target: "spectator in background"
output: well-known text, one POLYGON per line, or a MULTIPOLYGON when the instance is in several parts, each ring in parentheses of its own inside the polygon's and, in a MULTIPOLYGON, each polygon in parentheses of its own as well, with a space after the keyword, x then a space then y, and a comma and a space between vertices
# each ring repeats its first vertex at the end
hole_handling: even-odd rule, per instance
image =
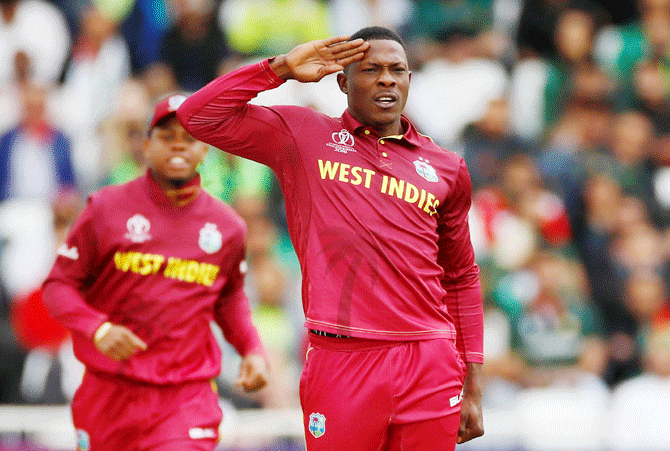
POLYGON ((105 167, 101 164, 102 159, 102 146, 100 132, 101 124, 110 113, 122 85, 129 76, 130 68, 128 49, 123 39, 117 32, 117 24, 95 6, 90 6, 82 15, 81 29, 72 51, 72 56, 66 69, 63 83, 58 93, 55 105, 57 109, 55 116, 61 125, 73 139, 73 163, 85 192, 89 192, 98 187, 104 176, 105 167))
POLYGON ((260 392, 260 402, 264 407, 275 408, 289 408, 300 407, 296 382, 300 376, 300 370, 294 357, 302 351, 298 346, 304 333, 297 337, 294 333, 294 324, 290 317, 287 302, 287 272, 277 257, 274 248, 277 236, 271 221, 263 217, 257 217, 248 222, 249 228, 248 252, 249 268, 245 283, 252 307, 252 318, 266 347, 272 371, 268 383, 267 389, 260 392))
POLYGON ((120 32, 128 46, 130 51, 130 68, 133 76, 144 76, 146 72, 154 62, 158 61, 160 54, 161 43, 168 29, 173 24, 173 18, 170 13, 172 0, 130 0, 132 8, 120 23, 120 32))
POLYGON ((22 117, 22 91, 27 83, 32 80, 40 84, 54 84, 58 79, 70 48, 71 39, 62 16, 56 8, 41 1, 29 0, 8 0, 0 2, 0 112, 0 134, 4 133, 16 124, 22 117), (40 30, 39 34, 34 30, 40 30))
POLYGON ((502 172, 506 161, 519 154, 533 155, 536 151, 512 133, 509 115, 509 105, 505 97, 490 101, 484 113, 480 119, 466 127, 463 134, 463 156, 469 168, 474 190, 486 186, 498 186, 502 180, 502 172))
POLYGON ((604 13, 602 7, 592 0, 524 0, 517 28, 516 41, 520 59, 531 58, 541 58, 552 59, 559 55, 556 40, 556 28, 561 16, 568 9, 577 9, 603 20, 607 17, 604 13))
POLYGON ((602 331, 598 312, 589 302, 585 274, 579 262, 553 253, 541 251, 535 254, 528 266, 522 267, 502 278, 492 294, 494 301, 510 318, 512 335, 512 348, 524 364, 517 366, 518 372, 506 375, 521 387, 544 387, 557 384, 577 384, 582 377, 586 376, 590 379, 601 379, 607 362, 605 342, 602 338, 602 331), (601 358, 595 359, 586 353, 593 353, 597 351, 601 358))
POLYGON ((433 36, 436 53, 418 70, 413 73, 412 84, 413 94, 409 96, 405 112, 417 125, 419 131, 428 135, 439 145, 452 149, 460 143, 462 132, 469 123, 479 120, 485 113, 491 100, 502 98, 507 87, 508 78, 505 69, 499 62, 480 56, 480 49, 472 31, 461 27, 442 29, 437 35, 433 36))
POLYGON ((328 3, 329 13, 332 29, 334 35, 349 35, 362 28, 375 25, 383 26, 402 34, 416 3, 410 0, 330 0, 328 3))
POLYGON ((177 90, 177 82, 173 71, 167 66, 163 64, 152 64, 151 66, 147 67, 141 75, 140 79, 148 90, 151 98, 159 98, 177 90))
POLYGON ((670 135, 666 135, 658 137, 653 141, 647 162, 646 172, 647 178, 646 177, 647 186, 643 185, 639 188, 644 194, 642 198, 646 205, 649 212, 650 219, 659 229, 665 233, 669 231, 670 223, 670 135))
POLYGON ((632 107, 640 111, 649 117, 653 124, 655 130, 658 135, 665 136, 670 135, 670 83, 668 80, 668 75, 660 62, 651 60, 639 63, 635 68, 632 83, 632 107))
POLYGON ((635 78, 636 67, 641 63, 648 62, 667 61, 670 42, 670 0, 636 0, 641 15, 637 20, 603 28, 596 37, 594 51, 597 61, 611 76, 616 82, 619 88, 619 100, 622 107, 632 107, 634 102, 635 78))
POLYGON ((330 36, 331 25, 327 9, 323 1, 319 0, 227 0, 220 5, 219 19, 233 49, 243 55, 260 57, 276 55, 288 51, 300 43, 330 36))
POLYGON ((108 168, 103 184, 119 184, 132 180, 146 171, 146 162, 144 158, 143 142, 146 132, 146 118, 149 114, 151 106, 151 100, 148 89, 142 81, 137 79, 129 79, 121 87, 111 113, 104 122, 102 130, 104 167, 108 168))
POLYGON ((18 198, 38 200, 49 203, 54 199, 59 190, 78 188, 72 163, 70 139, 59 129, 51 123, 46 114, 46 105, 49 88, 31 82, 22 91, 23 118, 20 123, 0 137, 0 202, 12 198, 18 198))
MULTIPOLYGON (((62 404, 71 400, 71 390, 69 386, 80 382, 83 368, 79 365, 64 367, 60 358, 72 349, 67 330, 49 314, 43 304, 41 285, 44 279, 37 279, 28 291, 20 293, 12 299, 10 317, 18 341, 27 355, 21 374, 21 384, 19 392, 22 402, 45 404, 62 404), (74 376, 74 381, 69 380, 69 375, 74 376)), ((78 194, 70 191, 62 191, 51 204, 52 218, 50 242, 50 259, 52 263, 58 249, 64 241, 70 226, 81 209, 82 200, 78 194)))
POLYGON ((668 449, 668 435, 658 433, 665 427, 667 418, 670 414, 670 403, 666 402, 670 394, 670 327, 667 320, 651 325, 645 340, 643 355, 643 372, 638 376, 622 382, 613 391, 611 406, 612 420, 609 439, 609 449, 616 451, 624 451, 641 448, 658 451, 668 449), (652 415, 639 415, 640 412, 652 412, 652 415))
POLYGON ((0 86, 14 79, 15 59, 17 53, 23 53, 27 57, 32 76, 42 83, 55 83, 59 78, 71 44, 70 36, 64 16, 61 11, 52 5, 42 0, 3 0, 0 4, 0 86))
POLYGON ((447 29, 465 30, 469 36, 475 37, 491 25, 491 0, 421 0, 415 2, 407 24, 401 32, 407 40, 412 54, 416 53, 410 62, 412 66, 418 68, 433 57, 430 53, 434 44, 434 38, 447 29))
MULTIPOLYGON (((0 278, 0 404, 17 404, 21 402, 20 391, 20 385, 23 367, 26 356, 26 352, 20 344, 11 324, 10 317, 10 311, 11 301, 8 293, 4 286, 2 278, 0 278)), ((0 243, 0 256, 4 246, 0 243)))
POLYGON ((230 49, 226 37, 220 27, 214 12, 215 5, 213 0, 199 0, 187 2, 183 7, 175 22, 168 30, 162 42, 159 63, 164 64, 171 70, 180 89, 188 91, 194 91, 202 87, 217 76, 227 72, 234 66, 238 59, 230 49))
POLYGON ((652 147, 655 137, 653 125, 649 118, 643 113, 629 110, 616 115, 613 123, 610 143, 608 149, 614 159, 616 176, 619 181, 624 192, 638 197, 645 202, 647 209, 651 209, 654 203, 653 196, 650 192, 651 174, 649 161, 652 154, 652 147))
POLYGON ((587 10, 574 8, 563 8, 560 13, 556 13, 555 22, 552 26, 552 51, 547 54, 531 52, 521 58, 512 71, 512 86, 510 96, 512 108, 512 123, 516 133, 528 140, 538 142, 550 134, 551 130, 570 108, 574 108, 574 103, 598 102, 602 103, 612 100, 616 86, 595 63, 592 57, 593 37, 599 25, 596 16, 587 10))

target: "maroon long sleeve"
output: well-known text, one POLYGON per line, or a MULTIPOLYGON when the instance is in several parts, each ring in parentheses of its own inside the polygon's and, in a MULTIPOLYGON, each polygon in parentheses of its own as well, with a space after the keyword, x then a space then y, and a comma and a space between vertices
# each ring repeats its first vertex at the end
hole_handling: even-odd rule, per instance
POLYGON ((263 351, 261 341, 251 321, 248 302, 242 290, 245 229, 242 219, 229 207, 201 191, 193 202, 183 207, 175 207, 148 173, 142 177, 124 185, 108 187, 91 195, 85 208, 73 226, 44 285, 44 302, 49 311, 72 331, 75 354, 89 369, 116 374, 151 383, 162 384, 213 378, 220 372, 221 352, 209 326, 213 320, 223 327, 225 335, 241 355, 263 351), (105 320, 126 326, 148 344, 149 348, 120 363, 108 358, 95 348, 91 337, 105 320))
POLYGON ((266 164, 276 173, 284 194, 289 230, 302 269, 303 303, 308 328, 372 339, 408 340, 444 337, 455 339, 465 361, 482 362, 483 331, 481 290, 467 223, 471 192, 469 177, 462 158, 437 146, 431 139, 422 135, 403 117, 404 135, 381 137, 374 130, 359 123, 346 110, 341 118, 331 118, 308 108, 293 106, 264 107, 247 103, 261 92, 283 83, 264 61, 220 77, 189 97, 177 111, 181 123, 192 135, 224 151, 266 164))

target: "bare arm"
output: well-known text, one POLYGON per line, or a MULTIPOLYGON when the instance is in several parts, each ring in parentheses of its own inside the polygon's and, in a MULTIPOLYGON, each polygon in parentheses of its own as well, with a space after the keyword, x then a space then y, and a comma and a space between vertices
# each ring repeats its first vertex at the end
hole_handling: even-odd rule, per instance
POLYGON ((270 66, 279 77, 285 80, 294 79, 301 82, 317 82, 325 76, 342 70, 348 65, 363 58, 364 52, 369 48, 369 44, 361 39, 349 41, 347 36, 339 36, 326 39, 313 41, 296 46, 289 53, 277 56, 270 61, 270 66))

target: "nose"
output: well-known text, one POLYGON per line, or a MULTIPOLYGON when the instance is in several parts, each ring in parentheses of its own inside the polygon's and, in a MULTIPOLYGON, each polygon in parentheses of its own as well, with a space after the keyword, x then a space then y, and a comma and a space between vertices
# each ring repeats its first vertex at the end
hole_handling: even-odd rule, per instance
POLYGON ((379 85, 382 86, 387 87, 396 85, 395 84, 395 79, 392 74, 389 68, 384 68, 380 73, 378 80, 379 85))

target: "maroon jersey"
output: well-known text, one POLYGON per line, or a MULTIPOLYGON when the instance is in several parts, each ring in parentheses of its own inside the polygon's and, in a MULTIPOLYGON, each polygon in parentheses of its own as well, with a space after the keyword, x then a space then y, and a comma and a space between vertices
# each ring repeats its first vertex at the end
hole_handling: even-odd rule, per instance
POLYGON ((404 135, 379 137, 373 128, 362 125, 346 111, 341 118, 331 118, 308 108, 293 106, 264 107, 247 103, 260 92, 278 86, 284 82, 271 70, 267 60, 221 77, 189 97, 178 110, 177 114, 183 126, 195 137, 225 151, 268 165, 278 177, 285 196, 289 230, 302 269, 303 301, 307 328, 364 338, 390 340, 414 340, 438 337, 455 338, 465 361, 482 362, 482 306, 481 289, 467 222, 471 196, 471 183, 463 158, 439 147, 429 138, 422 135, 403 117, 404 135))
POLYGON ((210 328, 212 318, 222 329, 225 337, 242 356, 263 350, 259 337, 251 321, 248 301, 243 292, 245 227, 241 218, 230 208, 201 190, 193 201, 181 207, 176 207, 148 172, 145 176, 123 185, 107 187, 91 195, 85 208, 74 224, 65 243, 60 248, 53 269, 44 284, 44 302, 52 314, 72 331, 75 355, 90 369, 157 384, 165 384, 212 378, 220 372, 221 352, 210 328), (147 343, 148 349, 120 362, 108 358, 95 348, 92 338, 98 327, 106 321, 126 326, 147 343))

